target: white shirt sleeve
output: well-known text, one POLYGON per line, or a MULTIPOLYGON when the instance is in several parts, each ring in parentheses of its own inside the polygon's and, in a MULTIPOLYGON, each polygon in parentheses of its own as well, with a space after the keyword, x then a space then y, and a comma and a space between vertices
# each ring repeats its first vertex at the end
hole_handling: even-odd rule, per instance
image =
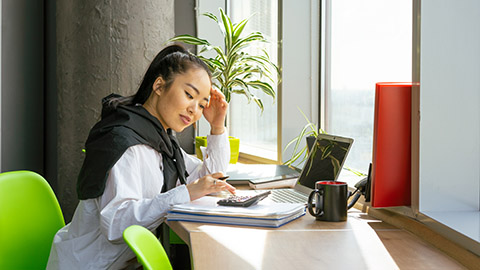
POLYGON ((144 145, 138 145, 128 148, 111 170, 108 177, 104 193, 101 197, 97 198, 97 203, 100 210, 100 227, 102 233, 106 236, 109 241, 117 241, 122 239, 123 230, 129 226, 134 224, 138 224, 148 228, 153 229, 162 223, 168 210, 174 205, 189 202, 190 200, 188 191, 185 185, 179 186, 161 194, 164 179, 163 174, 163 164, 161 154, 148 146, 144 145))
MULTIPOLYGON (((161 154, 150 147, 145 145, 136 145, 127 149, 110 171, 103 195, 96 199, 100 214, 100 229, 109 241, 117 241, 122 239, 123 230, 131 225, 136 224, 152 229, 160 225, 169 209, 176 204, 186 203, 190 201, 189 193, 185 185, 180 185, 164 193, 160 193, 164 182, 163 169, 163 160, 161 154)), ((230 151, 227 132, 220 135, 208 135, 207 140, 207 145, 204 162, 187 154, 182 150, 188 175, 187 184, 207 174, 226 171, 230 158, 230 151)))
POLYGON ((207 146, 203 153, 204 160, 203 162, 199 159, 194 156, 188 154, 182 150, 185 162, 187 173, 188 171, 189 176, 187 179, 187 183, 192 182, 208 174, 219 172, 226 173, 230 159, 230 149, 227 131, 222 134, 218 135, 207 135, 207 146))

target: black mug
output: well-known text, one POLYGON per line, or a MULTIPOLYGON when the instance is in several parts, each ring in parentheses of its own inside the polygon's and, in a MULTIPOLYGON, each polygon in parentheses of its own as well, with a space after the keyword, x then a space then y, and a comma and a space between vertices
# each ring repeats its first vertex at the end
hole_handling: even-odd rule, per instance
POLYGON ((349 195, 348 186, 346 182, 332 181, 317 181, 315 184, 315 189, 310 194, 308 200, 308 210, 311 215, 316 217, 316 220, 337 222, 339 221, 347 221, 347 202, 349 195), (311 202, 315 196, 315 203, 311 202))

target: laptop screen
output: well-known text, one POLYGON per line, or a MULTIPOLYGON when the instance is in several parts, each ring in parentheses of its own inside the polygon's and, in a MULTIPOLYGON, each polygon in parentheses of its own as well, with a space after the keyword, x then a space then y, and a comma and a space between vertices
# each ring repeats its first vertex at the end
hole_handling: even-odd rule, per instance
POLYGON ((316 181, 325 180, 336 180, 339 175, 347 156, 353 142, 353 139, 326 134, 319 134, 310 152, 299 179, 301 185, 314 189, 316 181))

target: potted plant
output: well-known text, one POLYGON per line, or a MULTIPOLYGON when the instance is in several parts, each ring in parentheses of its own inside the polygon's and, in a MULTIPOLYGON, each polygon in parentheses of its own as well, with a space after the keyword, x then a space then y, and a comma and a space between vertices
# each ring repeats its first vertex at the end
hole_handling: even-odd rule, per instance
MULTIPOLYGON (((262 54, 251 54, 246 50, 259 43, 267 42, 262 33, 258 32, 244 33, 245 26, 248 22, 249 18, 244 19, 238 23, 233 24, 222 8, 220 8, 220 19, 212 13, 207 13, 203 14, 217 23, 223 35, 223 44, 219 45, 215 45, 204 39, 188 35, 178 35, 168 40, 168 42, 180 42, 200 46, 198 53, 198 57, 202 59, 209 67, 212 73, 212 77, 213 85, 221 91, 225 96, 227 102, 230 102, 232 93, 244 95, 250 103, 253 100, 263 113, 264 108, 262 100, 255 95, 255 91, 261 91, 275 99, 276 94, 272 85, 274 82, 273 75, 279 76, 280 73, 278 67, 270 60, 269 56, 264 49, 262 54), (204 56, 204 52, 214 51, 216 56, 210 57, 204 56)), ((231 145, 236 147, 236 149, 231 149, 232 155, 231 163, 235 163, 238 158, 238 139, 235 139, 231 145)), ((206 146, 206 137, 196 137, 196 144, 197 156, 199 156, 200 146, 206 146)))
POLYGON ((302 115, 305 119, 307 123, 302 129, 298 136, 292 139, 285 147, 283 152, 285 152, 291 145, 295 145, 293 151, 291 158, 283 164, 289 165, 293 165, 293 163, 297 162, 296 166, 304 162, 307 158, 309 153, 309 149, 311 149, 315 141, 315 140, 319 133, 326 133, 325 131, 319 128, 307 118, 305 114, 299 109, 302 115), (300 145, 303 140, 306 140, 306 144, 303 148, 299 149, 300 145), (302 158, 299 162, 299 158, 302 158))
MULTIPOLYGON (((298 166, 302 163, 308 158, 309 152, 312 148, 319 133, 327 133, 323 129, 317 128, 317 126, 309 120, 307 116, 299 109, 301 113, 305 119, 307 123, 302 129, 298 136, 294 138, 285 146, 284 151, 291 146, 294 145, 293 152, 291 158, 284 163, 287 165, 298 166), (303 140, 306 140, 306 144, 303 148, 299 149, 300 145, 303 140), (302 159, 298 161, 301 157, 302 159), (292 164, 298 162, 294 165, 292 164)), ((334 168, 340 168, 340 164, 336 158, 330 155, 332 145, 328 145, 325 147, 320 147, 321 153, 312 153, 312 155, 318 154, 322 154, 322 159, 329 158, 334 168)), ((343 168, 353 173, 358 176, 367 176, 363 173, 345 166, 343 168)), ((317 147, 312 149, 317 149, 317 147)))

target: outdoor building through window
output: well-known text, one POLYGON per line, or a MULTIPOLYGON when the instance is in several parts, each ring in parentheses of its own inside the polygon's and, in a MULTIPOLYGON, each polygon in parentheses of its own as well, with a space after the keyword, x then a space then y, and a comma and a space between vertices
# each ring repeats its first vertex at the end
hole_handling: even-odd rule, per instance
MULTIPOLYGON (((375 84, 379 82, 412 82, 412 1, 396 0, 362 0, 337 0, 325 2, 322 7, 325 18, 318 20, 322 34, 324 42, 319 56, 315 50, 310 51, 312 57, 320 57, 322 67, 318 75, 320 79, 317 92, 321 95, 320 102, 312 100, 312 111, 320 110, 320 126, 329 133, 356 139, 344 166, 367 173, 372 156, 373 125, 375 84)), ((274 100, 260 91, 256 91, 256 95, 262 99, 265 109, 263 113, 253 102, 248 103, 244 96, 234 94, 230 103, 229 122, 229 134, 240 138, 241 152, 274 160, 278 158, 278 99, 274 100)), ((279 43, 283 43, 283 50, 288 50, 286 42, 279 42, 278 25, 282 25, 278 18, 279 0, 257 0, 235 1, 229 0, 226 7, 228 13, 234 23, 251 16, 245 32, 260 31, 270 42, 253 48, 251 52, 258 52, 265 48, 273 62, 278 62, 279 43)), ((299 115, 299 122, 304 121, 295 105, 290 108, 280 108, 285 113, 299 115)), ((318 36, 312 32, 301 41, 306 42, 318 36)), ((284 72, 292 67, 281 67, 284 71, 283 77, 290 77, 284 72)), ((300 91, 289 87, 281 91, 300 91)), ((292 138, 284 138, 284 145, 292 138)), ((304 62, 300 65, 309 65, 312 63, 304 62)))
POLYGON ((346 166, 366 173, 372 158, 373 123, 374 117, 375 83, 380 82, 412 82, 412 1, 398 0, 335 0, 329 2, 330 17, 329 15, 330 33, 326 52, 328 61, 325 63, 327 71, 324 104, 325 117, 323 125, 327 132, 335 135, 350 137, 355 139, 345 165, 346 166))

